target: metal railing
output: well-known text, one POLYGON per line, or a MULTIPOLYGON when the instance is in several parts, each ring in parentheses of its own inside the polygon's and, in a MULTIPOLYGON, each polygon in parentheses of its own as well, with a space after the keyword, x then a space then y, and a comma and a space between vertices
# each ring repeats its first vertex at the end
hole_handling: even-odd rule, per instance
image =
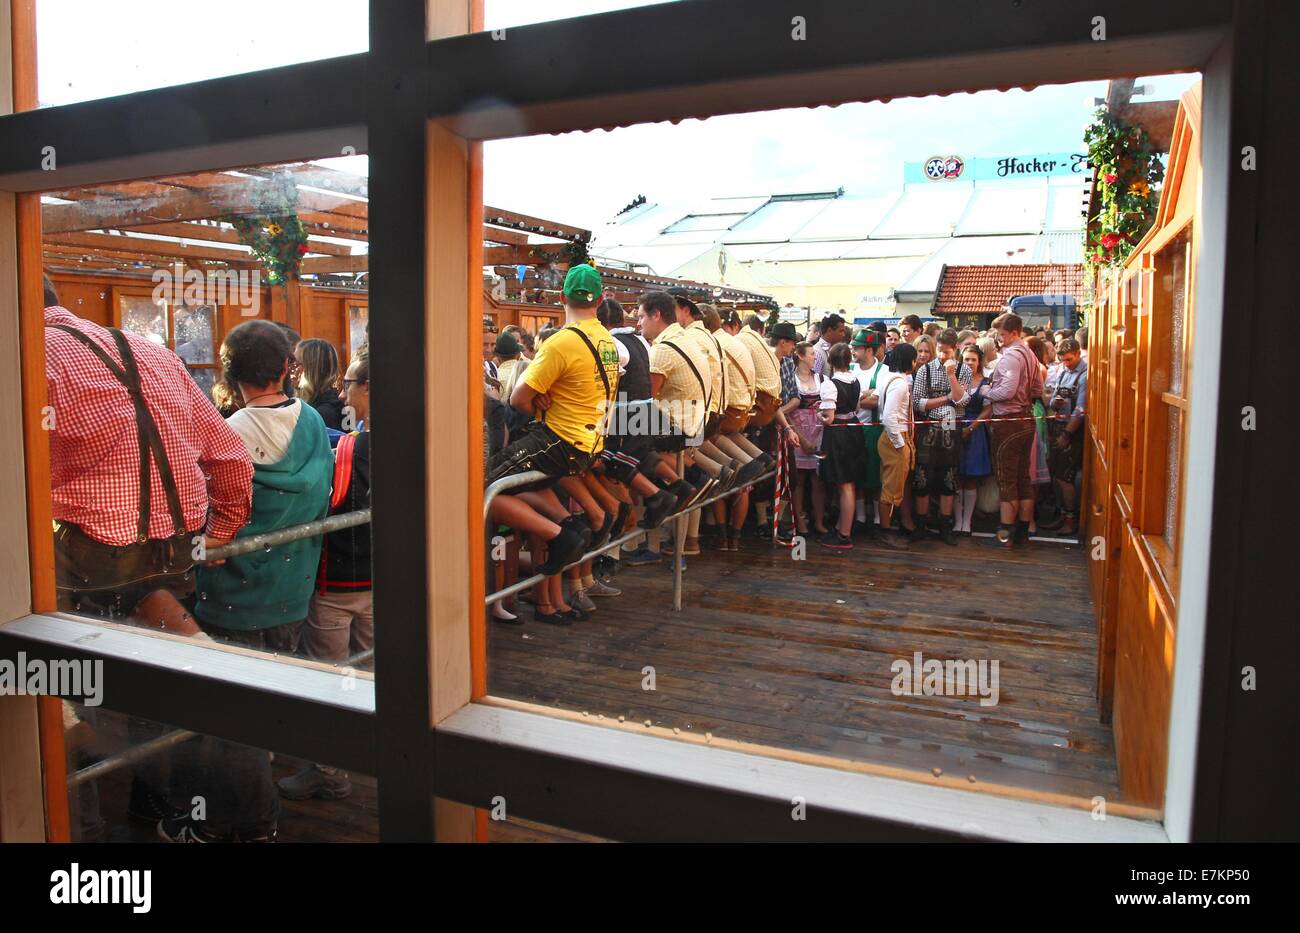
MULTIPOLYGON (((671 516, 674 536, 674 609, 679 612, 682 607, 682 572, 684 568, 683 544, 687 518, 690 513, 736 494, 775 475, 777 470, 773 468, 755 479, 694 503, 671 516)), ((496 497, 505 491, 548 479, 547 475, 536 470, 502 478, 485 489, 484 502, 484 519, 486 524, 491 506, 496 497)), ((557 572, 585 562, 647 534, 647 529, 637 528, 586 553, 557 572)), ((527 589, 546 579, 546 575, 536 574, 487 595, 484 602, 487 606, 527 589)), ((683 477, 682 454, 678 453, 677 476, 683 477)))
POLYGON ((197 735, 197 733, 185 730, 176 730, 109 756, 86 767, 69 774, 66 783, 71 788, 109 773, 127 765, 133 764, 197 735))
POLYGON ((286 543, 364 524, 371 521, 371 509, 363 509, 357 511, 332 515, 322 519, 235 539, 228 544, 205 551, 203 562, 217 561, 286 543))

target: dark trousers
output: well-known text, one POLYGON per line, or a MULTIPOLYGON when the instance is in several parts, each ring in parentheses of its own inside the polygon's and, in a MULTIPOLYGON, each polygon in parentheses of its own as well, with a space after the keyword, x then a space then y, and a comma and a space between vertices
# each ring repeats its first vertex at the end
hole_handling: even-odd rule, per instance
MULTIPOLYGON (((276 828, 280 810, 279 796, 272 779, 270 752, 206 735, 200 755, 205 765, 193 796, 203 797, 206 810, 206 829, 220 837, 238 833, 246 837, 267 835, 276 828)), ((267 629, 246 631, 232 630, 204 624, 204 631, 216 639, 246 647, 289 654, 295 651, 302 620, 267 629)))

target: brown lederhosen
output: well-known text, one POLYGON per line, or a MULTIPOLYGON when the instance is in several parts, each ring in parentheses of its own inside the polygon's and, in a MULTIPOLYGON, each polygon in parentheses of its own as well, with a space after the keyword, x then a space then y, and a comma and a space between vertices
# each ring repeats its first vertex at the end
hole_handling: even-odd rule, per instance
POLYGON ((992 448, 991 452, 999 488, 1000 501, 1009 502, 1035 498, 1030 475, 1036 429, 1031 410, 1025 409, 996 416, 991 424, 992 448))
POLYGON ((756 390, 755 413, 750 417, 749 427, 764 427, 772 421, 780 407, 781 401, 779 397, 770 395, 760 390, 756 390))

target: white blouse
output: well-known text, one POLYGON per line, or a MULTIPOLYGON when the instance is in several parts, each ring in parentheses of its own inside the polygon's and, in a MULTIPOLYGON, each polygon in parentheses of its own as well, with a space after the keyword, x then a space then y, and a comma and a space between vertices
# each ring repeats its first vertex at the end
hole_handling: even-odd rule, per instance
POLYGON ((896 449, 904 446, 907 432, 910 408, 910 389, 905 378, 901 374, 891 373, 883 388, 878 387, 877 392, 883 399, 881 411, 882 423, 891 443, 896 449))

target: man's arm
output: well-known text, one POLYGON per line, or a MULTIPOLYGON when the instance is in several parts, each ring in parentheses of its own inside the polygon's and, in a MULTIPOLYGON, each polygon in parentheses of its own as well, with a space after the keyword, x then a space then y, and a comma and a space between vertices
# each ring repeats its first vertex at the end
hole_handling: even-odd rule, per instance
POLYGON ((1067 429, 1071 434, 1081 430, 1086 414, 1087 386, 1087 372, 1085 371, 1080 377, 1077 383, 1075 404, 1071 418, 1067 425, 1067 429))

